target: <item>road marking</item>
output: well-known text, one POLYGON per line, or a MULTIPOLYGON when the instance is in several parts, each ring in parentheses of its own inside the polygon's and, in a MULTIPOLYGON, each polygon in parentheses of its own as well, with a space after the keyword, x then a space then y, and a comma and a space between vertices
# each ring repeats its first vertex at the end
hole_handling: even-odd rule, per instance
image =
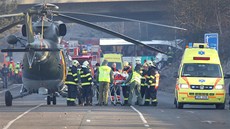
POLYGON ((200 121, 203 123, 208 123, 209 124, 216 123, 216 121, 211 121, 208 120, 204 121, 200 121))
POLYGON ((194 114, 194 111, 184 111, 186 112, 194 114))
POLYGON ((138 113, 140 117, 143 122, 145 127, 149 127, 148 123, 147 122, 142 114, 142 113, 132 106, 130 106, 132 109, 138 113))
POLYGON ((21 84, 17 84, 18 85, 15 84, 13 85, 17 85, 16 86, 6 89, 5 89, 1 91, 0 90, 0 94, 4 93, 9 90, 11 90, 20 86, 21 86, 21 84))
POLYGON ((3 129, 7 129, 16 121, 31 111, 45 104, 42 103, 38 105, 32 108, 31 108, 22 114, 18 116, 18 117, 13 120, 12 120, 9 122, 8 123, 3 129))

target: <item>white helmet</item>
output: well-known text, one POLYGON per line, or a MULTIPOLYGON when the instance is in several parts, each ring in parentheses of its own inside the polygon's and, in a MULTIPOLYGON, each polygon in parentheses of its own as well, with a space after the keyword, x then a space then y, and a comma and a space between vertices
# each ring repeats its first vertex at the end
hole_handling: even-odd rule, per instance
POLYGON ((141 64, 141 59, 140 58, 136 58, 136 62, 137 64, 141 64))
POLYGON ((73 60, 72 63, 72 65, 77 67, 79 64, 80 63, 76 60, 73 60))
POLYGON ((153 66, 153 62, 149 60, 146 62, 148 66, 153 66))
POLYGON ((84 61, 82 65, 86 67, 90 64, 89 63, 88 61, 84 61))

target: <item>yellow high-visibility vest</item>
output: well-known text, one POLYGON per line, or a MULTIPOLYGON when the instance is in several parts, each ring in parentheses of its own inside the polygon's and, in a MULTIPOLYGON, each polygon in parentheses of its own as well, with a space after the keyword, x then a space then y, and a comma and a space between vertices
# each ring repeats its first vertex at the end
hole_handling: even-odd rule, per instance
POLYGON ((110 76, 111 68, 107 66, 100 66, 99 69, 99 82, 110 82, 110 76))
POLYGON ((132 77, 131 82, 130 80, 131 83, 135 81, 140 84, 141 84, 141 80, 142 76, 138 73, 134 71, 132 77))
POLYGON ((156 87, 160 86, 159 85, 160 75, 158 72, 155 76, 156 78, 156 87))

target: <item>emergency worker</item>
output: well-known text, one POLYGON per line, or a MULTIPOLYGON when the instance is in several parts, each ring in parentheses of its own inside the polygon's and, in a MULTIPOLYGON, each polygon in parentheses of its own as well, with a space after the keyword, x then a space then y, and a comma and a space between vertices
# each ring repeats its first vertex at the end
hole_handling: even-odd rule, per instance
POLYGON ((135 62, 136 60, 136 64, 135 68, 136 69, 136 67, 140 67, 138 68, 137 69, 141 68, 142 67, 141 60, 140 58, 136 58, 135 62))
POLYGON ((119 70, 116 68, 116 63, 113 63, 111 67, 112 71, 115 72, 119 70))
POLYGON ((16 83, 19 83, 20 81, 20 77, 19 72, 21 71, 20 68, 20 62, 16 62, 18 63, 15 65, 14 76, 15 74, 15 79, 16 83))
POLYGON ((7 88, 8 86, 8 78, 9 70, 6 66, 6 64, 4 64, 2 70, 1 68, 1 72, 3 83, 3 88, 7 88))
POLYGON ((82 106, 92 106, 92 96, 91 94, 92 90, 91 92, 92 84, 92 77, 89 66, 89 62, 88 61, 84 61, 81 68, 80 75, 81 79, 82 93, 82 97, 81 102, 82 100, 82 106))
POLYGON ((80 63, 76 60, 74 67, 74 71, 76 71, 77 75, 77 81, 78 79, 77 83, 78 81, 77 91, 78 105, 82 105, 82 87, 80 86, 81 82, 81 77, 80 73, 81 71, 81 67, 80 63))
POLYGON ((113 81, 113 73, 111 69, 108 65, 108 61, 106 60, 104 60, 102 64, 103 65, 99 67, 98 75, 98 79, 97 79, 99 83, 99 101, 97 105, 98 106, 103 106, 101 105, 107 106, 108 104, 108 94, 110 82, 111 84, 113 81))
POLYGON ((12 80, 13 80, 14 76, 13 78, 14 74, 14 70, 15 66, 13 59, 12 58, 8 65, 9 72, 10 74, 9 75, 9 79, 12 80))
POLYGON ((94 71, 94 75, 93 84, 94 85, 96 89, 92 90, 94 91, 92 92, 96 92, 97 100, 99 100, 99 85, 97 80, 98 76, 98 73, 100 65, 99 63, 96 63, 94 71), (97 91, 95 91, 95 90, 96 90, 97 91))
POLYGON ((113 72, 114 76, 114 82, 112 87, 111 85, 111 91, 110 89, 111 93, 111 98, 114 103, 115 97, 115 93, 116 91, 116 96, 119 103, 120 101, 120 89, 116 84, 116 79, 119 79, 117 77, 119 76, 118 71, 118 69, 116 67, 116 63, 114 62, 111 67, 111 68, 114 73, 113 72))
MULTIPOLYGON (((124 82, 122 85, 122 91, 124 99, 124 101, 123 105, 126 106, 128 105, 128 100, 130 88, 127 84, 126 86, 124 82)), ((123 63, 124 67, 122 71, 123 71, 123 73, 127 74, 129 77, 132 72, 132 69, 128 62, 126 61, 123 63)))
POLYGON ((173 61, 173 56, 174 54, 171 47, 168 48, 168 54, 167 52, 168 58, 168 62, 170 66, 173 61))
POLYGON ((67 85, 68 89, 67 104, 67 106, 76 106, 75 99, 76 101, 77 91, 78 79, 77 75, 78 77, 77 70, 77 64, 79 64, 77 60, 73 60, 72 62, 72 66, 70 67, 69 67, 65 83, 67 85))
POLYGON ((148 65, 145 63, 143 66, 141 76, 142 76, 141 79, 141 96, 143 99, 146 92, 146 88, 147 90, 148 86, 146 82, 147 79, 146 78, 148 75, 148 65))
POLYGON ((156 65, 155 67, 152 61, 148 61, 147 63, 149 67, 148 73, 147 80, 148 87, 145 95, 146 99, 145 97, 145 104, 143 105, 149 105, 150 103, 150 97, 152 100, 152 104, 153 106, 157 106, 158 103, 157 98, 157 90, 159 85, 159 81, 160 75, 156 69, 156 65))
POLYGON ((140 92, 141 84, 141 80, 140 69, 141 71, 140 67, 136 67, 135 70, 136 71, 133 71, 125 82, 125 85, 127 82, 130 86, 130 90, 128 100, 128 104, 129 106, 132 105, 132 101, 134 94, 134 90, 135 92, 136 97, 137 95, 138 105, 140 105, 142 104, 142 100, 140 92))

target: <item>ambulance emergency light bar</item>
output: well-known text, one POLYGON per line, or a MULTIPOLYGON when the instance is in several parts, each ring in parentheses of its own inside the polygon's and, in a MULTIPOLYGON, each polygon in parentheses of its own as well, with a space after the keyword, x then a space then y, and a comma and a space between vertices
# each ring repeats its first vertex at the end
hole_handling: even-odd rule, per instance
POLYGON ((210 57, 193 57, 193 60, 210 60, 210 57))
POLYGON ((192 43, 190 42, 188 47, 191 48, 209 48, 208 44, 206 43, 192 43))

